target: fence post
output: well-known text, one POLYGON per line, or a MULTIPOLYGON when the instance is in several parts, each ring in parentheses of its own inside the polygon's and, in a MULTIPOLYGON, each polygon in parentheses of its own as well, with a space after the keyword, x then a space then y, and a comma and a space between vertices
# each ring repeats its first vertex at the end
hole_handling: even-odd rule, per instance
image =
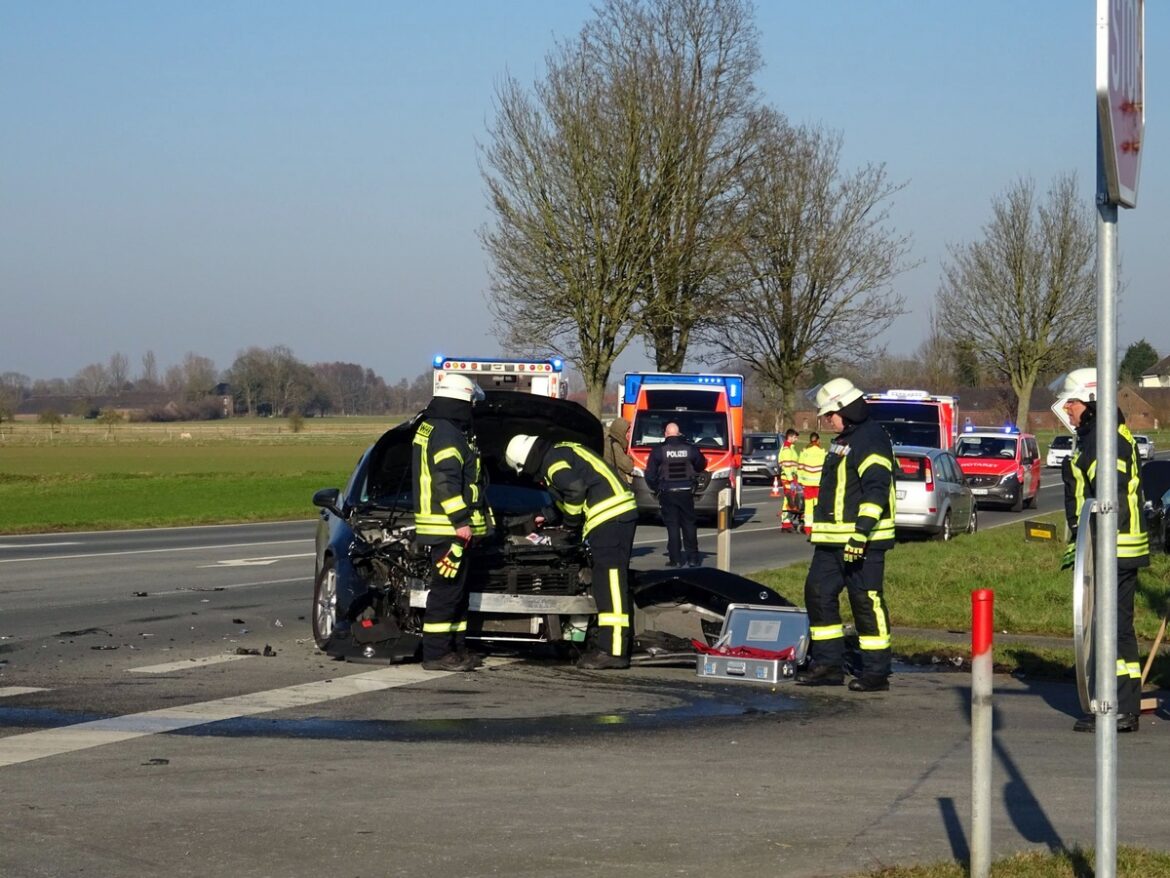
POLYGON ((994 593, 989 589, 972 590, 972 693, 971 718, 972 740, 972 824, 970 878, 988 878, 990 872, 991 852, 990 821, 993 721, 993 687, 992 658, 994 593))
POLYGON ((731 527, 732 494, 730 488, 724 488, 718 493, 717 529, 717 568, 724 571, 730 571, 731 527))

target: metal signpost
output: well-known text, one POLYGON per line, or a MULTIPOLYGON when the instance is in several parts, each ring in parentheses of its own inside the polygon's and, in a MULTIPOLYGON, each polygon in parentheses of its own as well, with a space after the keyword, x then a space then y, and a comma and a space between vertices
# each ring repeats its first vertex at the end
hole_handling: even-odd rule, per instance
POLYGON ((1117 355, 1116 351, 1117 251, 1116 247, 1118 206, 1136 207, 1144 121, 1144 0, 1097 0, 1096 78, 1098 147, 1098 230, 1097 433, 1096 549, 1095 694, 1093 705, 1096 721, 1096 878, 1115 878, 1116 869, 1117 573, 1117 538, 1118 502, 1117 479, 1109 476, 1117 471, 1117 355))

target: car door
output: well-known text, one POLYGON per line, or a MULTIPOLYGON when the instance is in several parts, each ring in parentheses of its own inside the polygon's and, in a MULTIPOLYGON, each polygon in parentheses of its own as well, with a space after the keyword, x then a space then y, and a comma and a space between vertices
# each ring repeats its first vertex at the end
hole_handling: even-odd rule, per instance
POLYGON ((1042 470, 1037 441, 1033 436, 1024 437, 1023 446, 1023 458, 1022 463, 1024 467, 1027 484, 1024 495, 1025 499, 1038 497, 1041 481, 1041 474, 1042 470))
POLYGON ((965 482, 964 477, 956 458, 950 452, 945 452, 939 458, 940 468, 946 474, 947 488, 951 504, 953 528, 958 532, 964 531, 970 526, 970 519, 974 505, 974 496, 965 482))

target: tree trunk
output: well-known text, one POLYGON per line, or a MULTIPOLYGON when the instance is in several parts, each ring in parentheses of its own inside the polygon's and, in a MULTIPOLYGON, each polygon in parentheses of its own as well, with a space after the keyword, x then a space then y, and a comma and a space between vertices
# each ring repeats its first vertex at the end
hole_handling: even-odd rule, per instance
POLYGON ((1034 378, 1022 378, 1012 382, 1017 395, 1016 427, 1022 431, 1029 431, 1029 416, 1032 392, 1035 382, 1034 378))

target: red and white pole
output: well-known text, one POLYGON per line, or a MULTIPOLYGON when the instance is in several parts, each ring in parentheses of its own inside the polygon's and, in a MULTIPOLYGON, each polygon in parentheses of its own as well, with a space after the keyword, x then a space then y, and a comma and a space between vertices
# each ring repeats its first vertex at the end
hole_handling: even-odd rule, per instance
POLYGON ((993 685, 992 658, 994 593, 989 588, 972 591, 972 701, 971 718, 972 740, 972 824, 970 878, 988 878, 991 864, 990 812, 991 802, 993 715, 993 685))

